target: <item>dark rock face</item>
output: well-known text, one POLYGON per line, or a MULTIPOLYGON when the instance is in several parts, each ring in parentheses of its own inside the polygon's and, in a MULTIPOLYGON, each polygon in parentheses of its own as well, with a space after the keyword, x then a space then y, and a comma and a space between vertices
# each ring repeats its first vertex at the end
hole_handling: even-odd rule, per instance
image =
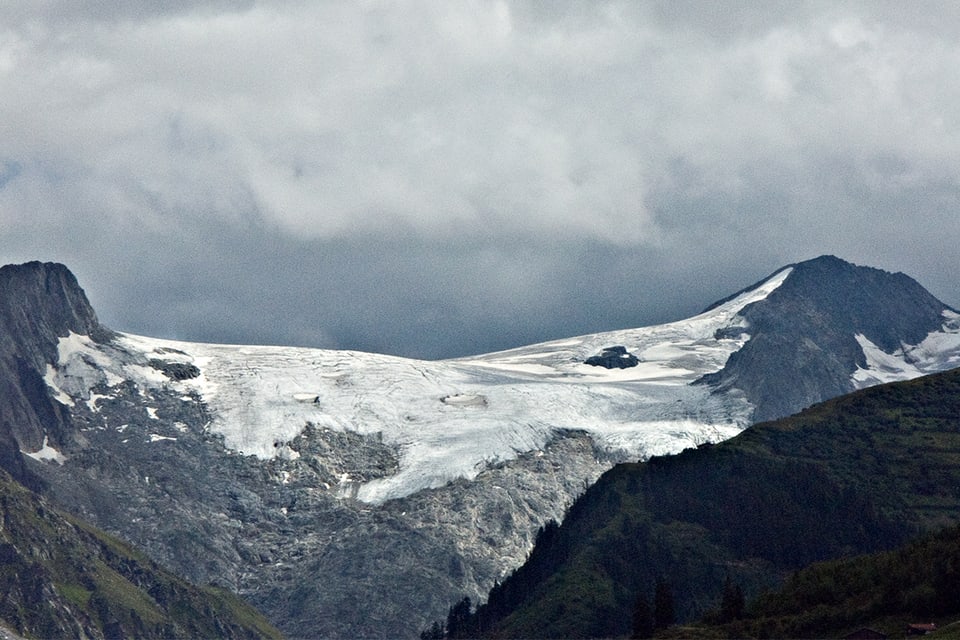
POLYGON ((0 465, 20 481, 30 486, 36 486, 37 479, 24 468, 20 449, 37 450, 43 445, 45 435, 55 444, 63 444, 71 437, 70 414, 50 398, 42 377, 47 365, 56 363, 58 355, 58 340, 72 332, 89 336, 96 341, 108 341, 111 333, 100 325, 92 308, 73 274, 63 264, 31 262, 23 265, 11 265, 0 268, 0 451, 0 465))
POLYGON ((718 390, 741 389, 756 408, 755 421, 767 420, 792 414, 814 403, 855 390, 850 376, 865 363, 863 352, 855 337, 859 333, 889 353, 906 344, 916 344, 943 325, 945 306, 915 281, 902 273, 892 274, 878 269, 856 266, 833 256, 823 256, 797 265, 781 286, 766 298, 745 308, 741 315, 747 320, 750 339, 742 349, 732 355, 721 371, 703 377, 699 382, 712 385, 718 390))
POLYGON ((56 362, 58 338, 67 336, 71 332, 89 336, 98 342, 108 340, 111 334, 99 324, 95 313, 73 274, 63 264, 31 262, 21 265, 10 265, 0 268, 0 353, 5 355, 15 351, 37 370, 43 370, 46 364, 56 362))
POLYGON ((194 365, 188 363, 172 362, 168 362, 156 359, 149 360, 150 366, 162 372, 170 379, 176 381, 191 379, 198 377, 201 373, 199 368, 194 365))
POLYGON ((601 354, 589 357, 584 362, 589 365, 603 367, 609 369, 623 369, 633 367, 639 365, 639 360, 635 355, 628 353, 626 348, 622 346, 612 346, 604 348, 601 354))

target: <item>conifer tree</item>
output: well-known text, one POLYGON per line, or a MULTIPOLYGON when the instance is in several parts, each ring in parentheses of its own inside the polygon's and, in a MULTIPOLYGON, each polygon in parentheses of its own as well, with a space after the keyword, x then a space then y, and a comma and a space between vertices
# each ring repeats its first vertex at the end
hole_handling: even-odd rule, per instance
POLYGON ((664 578, 658 578, 655 585, 654 602, 654 621, 656 629, 666 628, 675 622, 674 596, 670 585, 664 578))
POLYGON ((738 584, 734 584, 729 576, 727 576, 722 597, 720 611, 720 620, 725 623, 742 618, 745 610, 745 597, 741 588, 738 584))
POLYGON ((644 639, 653 637, 655 625, 654 613, 646 596, 642 593, 637 596, 634 606, 631 639, 644 639))
POLYGON ((471 601, 469 597, 464 597, 461 601, 451 607, 448 614, 446 626, 448 638, 457 638, 468 637, 469 633, 469 624, 471 613, 471 601))
POLYGON ((445 631, 443 625, 438 621, 434 621, 430 629, 427 629, 421 632, 420 636, 421 640, 444 640, 445 636, 445 631))

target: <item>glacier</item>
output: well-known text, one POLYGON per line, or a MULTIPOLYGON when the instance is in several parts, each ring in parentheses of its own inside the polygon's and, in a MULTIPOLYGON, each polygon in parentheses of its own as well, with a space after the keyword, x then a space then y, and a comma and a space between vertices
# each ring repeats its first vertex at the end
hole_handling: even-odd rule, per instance
POLYGON ((224 437, 225 446, 239 453, 265 458, 292 454, 286 446, 309 423, 318 428, 377 435, 399 451, 399 472, 358 485, 350 476, 341 478, 340 493, 374 504, 443 485, 457 478, 472 479, 485 468, 543 448, 559 430, 581 430, 591 435, 598 446, 620 459, 637 459, 729 438, 747 426, 752 407, 736 394, 712 394, 707 386, 690 385, 702 375, 717 370, 750 338, 744 320, 737 315, 742 308, 769 295, 791 273, 788 267, 757 287, 716 308, 687 320, 655 326, 587 335, 478 356, 440 361, 426 361, 362 352, 271 346, 245 346, 190 343, 123 334, 107 346, 73 334, 61 340, 58 365, 46 377, 56 399, 68 404, 78 397, 94 409, 98 396, 90 390, 97 384, 133 380, 140 388, 175 387, 184 402, 192 402, 195 393, 208 406, 213 417, 208 428, 224 437), (584 364, 584 359, 610 345, 624 345, 641 359, 637 367, 611 370, 584 364), (147 362, 156 361, 194 364, 201 374, 191 379, 172 381, 147 362))
POLYGON ((923 341, 916 345, 904 345, 892 353, 887 353, 860 333, 855 336, 863 351, 866 361, 866 367, 858 367, 852 377, 856 388, 863 388, 877 384, 913 379, 932 372, 960 367, 960 314, 946 309, 943 313, 944 323, 941 331, 931 332, 923 341))
MULTIPOLYGON (((181 342, 122 333, 107 346, 73 334, 61 340, 58 366, 50 368, 45 379, 59 402, 72 405, 74 398, 85 400, 92 409, 103 395, 92 394, 94 384, 133 380, 143 389, 173 386, 187 403, 199 396, 213 414, 209 429, 223 436, 226 447, 236 452, 265 459, 296 454, 286 446, 310 424, 318 428, 376 436, 400 453, 397 473, 362 483, 345 474, 337 491, 372 505, 440 486, 458 478, 472 479, 485 468, 543 448, 559 430, 582 430, 613 459, 642 459, 732 437, 749 425, 753 406, 738 392, 713 393, 710 386, 692 384, 704 375, 718 371, 750 338, 749 323, 739 313, 748 305, 763 300, 783 283, 793 269, 788 266, 757 286, 704 313, 682 321, 562 339, 489 354, 439 361, 428 361, 353 351, 274 346, 246 346, 181 342), (634 367, 613 370, 584 364, 585 359, 612 345, 624 346, 641 361, 634 367), (148 362, 193 364, 201 373, 193 379, 171 380, 148 362)), ((857 335, 867 363, 851 376, 856 387, 904 379, 960 365, 960 314, 945 311, 943 331, 930 334, 924 342, 887 354, 861 335, 857 335)))

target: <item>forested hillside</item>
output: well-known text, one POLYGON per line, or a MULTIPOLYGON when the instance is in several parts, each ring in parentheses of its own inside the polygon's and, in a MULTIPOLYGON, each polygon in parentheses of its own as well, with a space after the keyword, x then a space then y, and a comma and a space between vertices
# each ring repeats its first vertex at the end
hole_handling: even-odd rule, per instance
POLYGON ((951 527, 935 534, 929 534, 894 551, 814 564, 790 576, 780 590, 762 595, 739 611, 723 610, 723 603, 700 623, 663 632, 661 637, 788 638, 842 637, 859 629, 869 628, 892 637, 902 636, 911 625, 936 625, 940 637, 957 637, 960 633, 960 624, 952 624, 960 618, 960 528, 951 527))
POLYGON ((736 584, 747 597, 779 585, 788 574, 813 562, 894 548, 924 532, 942 529, 960 518, 960 369, 905 382, 876 387, 823 403, 790 418, 754 426, 733 440, 635 464, 620 465, 607 473, 572 506, 562 526, 547 523, 527 563, 491 591, 487 603, 467 616, 462 602, 448 621, 454 636, 537 637, 589 637, 631 634, 637 602, 652 602, 657 583, 671 596, 675 621, 695 620, 720 602, 726 584, 736 584))

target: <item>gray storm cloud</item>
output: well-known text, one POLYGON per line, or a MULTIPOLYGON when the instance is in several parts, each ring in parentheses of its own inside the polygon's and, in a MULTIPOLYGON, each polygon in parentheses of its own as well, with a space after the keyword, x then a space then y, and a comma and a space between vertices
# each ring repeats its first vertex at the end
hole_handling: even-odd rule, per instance
POLYGON ((580 332, 665 320, 694 310, 784 263, 825 253, 913 275, 951 305, 960 301, 955 275, 960 138, 959 13, 952 3, 651 3, 425 2, 379 3, 245 2, 50 2, 13 3, 0 8, 0 256, 6 262, 37 258, 67 261, 104 302, 100 312, 118 328, 209 340, 291 342, 440 357, 580 332))

